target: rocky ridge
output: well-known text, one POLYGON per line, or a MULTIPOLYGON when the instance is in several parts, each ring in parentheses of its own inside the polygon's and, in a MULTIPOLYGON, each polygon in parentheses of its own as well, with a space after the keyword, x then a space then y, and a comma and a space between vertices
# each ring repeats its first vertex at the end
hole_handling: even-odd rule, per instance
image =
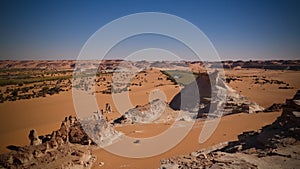
POLYGON ((300 89, 292 99, 287 99, 286 103, 283 107, 283 113, 275 122, 270 125, 264 127, 258 131, 245 132, 238 136, 238 141, 226 143, 226 146, 222 145, 216 146, 209 149, 201 150, 193 152, 188 155, 184 155, 173 157, 169 159, 161 160, 161 169, 190 168, 273 168, 297 168, 300 164, 300 89))
POLYGON ((156 99, 151 101, 147 104, 140 106, 136 106, 136 107, 129 110, 124 114, 120 117, 116 119, 112 122, 114 125, 120 124, 124 124, 145 123, 162 123, 170 121, 175 119, 178 113, 174 111, 169 107, 167 103, 159 99, 156 99))

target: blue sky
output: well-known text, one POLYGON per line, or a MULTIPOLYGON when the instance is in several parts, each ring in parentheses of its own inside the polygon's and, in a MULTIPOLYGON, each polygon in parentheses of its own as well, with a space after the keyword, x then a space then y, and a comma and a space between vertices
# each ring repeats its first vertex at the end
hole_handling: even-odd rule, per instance
MULTIPOLYGON (((195 25, 205 33, 212 42, 217 50, 222 60, 226 60, 231 59, 235 60, 264 59, 300 59, 300 2, 296 0, 279 1, 273 0, 269 1, 265 0, 214 1, 175 1, 177 0, 145 1, 140 0, 132 1, 117 0, 107 1, 91 1, 29 0, 23 1, 3 0, 0 3, 0 20, 1 24, 0 33, 0 59, 76 59, 82 47, 87 40, 93 33, 106 24, 120 17, 134 13, 145 12, 160 12, 172 14, 187 20, 195 25)), ((137 43, 144 42, 140 38, 137 43)))

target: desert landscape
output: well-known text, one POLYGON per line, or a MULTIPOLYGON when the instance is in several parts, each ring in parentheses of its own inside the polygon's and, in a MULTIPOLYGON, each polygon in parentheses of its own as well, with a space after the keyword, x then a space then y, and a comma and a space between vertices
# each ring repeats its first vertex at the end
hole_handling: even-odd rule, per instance
POLYGON ((0 169, 209 169, 298 169, 300 165, 300 25, 300 1, 294 0, 229 0, 225 1, 219 0, 145 0, 141 1, 129 0, 90 1, 76 0, 36 0, 24 1, 0 0, 0 37, 0 169))
POLYGON ((126 168, 130 169, 147 168, 264 168, 297 168, 300 164, 299 140, 300 136, 300 106, 299 102, 300 76, 300 60, 263 60, 210 62, 194 61, 163 61, 83 60, 79 61, 71 60, 29 60, 25 61, 11 60, 2 60, 0 64, 0 117, 0 138, 0 168, 126 168), (142 146, 145 152, 158 149, 171 138, 158 143, 162 145, 148 146, 147 138, 152 138, 170 129, 176 132, 187 128, 191 127, 184 137, 173 147, 164 152, 152 156, 140 158, 122 156, 122 151, 126 151, 126 145, 133 147, 132 154, 136 154, 142 146), (95 98, 97 103, 97 109, 86 112, 87 116, 77 115, 73 95, 76 90, 82 91, 95 98), (199 136, 205 125, 218 120, 217 127, 208 139, 200 144, 199 136), (114 96, 118 96, 127 93, 132 104, 125 104, 122 110, 117 106, 124 104, 114 100, 114 96), (115 144, 121 154, 113 154, 108 147, 115 144), (128 142, 124 141, 127 136, 131 138, 128 142), (217 94, 225 92, 225 97, 217 94), (224 74, 219 72, 224 69, 224 74))

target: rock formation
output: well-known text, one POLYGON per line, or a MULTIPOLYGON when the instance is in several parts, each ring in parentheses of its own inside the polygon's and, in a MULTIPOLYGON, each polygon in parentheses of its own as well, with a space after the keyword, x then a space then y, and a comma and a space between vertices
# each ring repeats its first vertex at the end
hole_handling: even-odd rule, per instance
POLYGON ((129 124, 134 123, 150 123, 156 121, 162 115, 166 108, 167 109, 168 108, 167 103, 159 99, 154 99, 156 100, 153 100, 149 103, 145 105, 141 106, 136 106, 135 108, 128 110, 125 114, 118 118, 113 121, 113 124, 121 124, 125 123, 129 124))
POLYGON ((111 107, 109 103, 106 103, 106 108, 105 109, 106 113, 111 113, 112 109, 111 111, 111 107))
POLYGON ((30 145, 37 145, 41 144, 41 140, 39 138, 35 129, 32 129, 29 134, 29 136, 28 136, 30 141, 30 145))
POLYGON ((283 109, 282 115, 272 124, 264 127, 258 131, 245 132, 238 136, 238 141, 226 143, 226 146, 221 145, 209 149, 193 152, 188 155, 183 155, 160 161, 162 162, 161 169, 188 168, 268 168, 272 169, 277 168, 298 168, 300 165, 300 148, 299 150, 300 142, 300 89, 292 99, 287 99, 283 109))
POLYGON ((54 131, 50 134, 42 136, 38 136, 36 131, 34 129, 30 131, 29 135, 30 145, 21 147, 12 146, 14 151, 0 155, 0 168, 63 168, 90 168, 95 161, 95 157, 91 153, 91 147, 85 146, 83 145, 89 145, 93 144, 106 145, 112 142, 112 140, 117 138, 120 134, 113 130, 111 126, 98 114, 96 119, 92 117, 78 120, 76 117, 71 116, 67 117, 62 121, 61 126, 58 130, 54 131))
POLYGON ((272 112, 281 111, 283 106, 284 105, 279 103, 275 103, 273 104, 269 107, 265 109, 264 108, 264 112, 272 112))
POLYGON ((244 112, 248 113, 252 113, 260 111, 264 109, 257 104, 248 100, 247 98, 241 95, 227 85, 224 80, 219 73, 216 71, 212 73, 200 73, 196 79, 196 80, 191 83, 184 88, 174 97, 170 103, 170 107, 176 110, 181 110, 188 111, 192 113, 198 113, 198 117, 219 117, 225 115, 236 113, 244 112))

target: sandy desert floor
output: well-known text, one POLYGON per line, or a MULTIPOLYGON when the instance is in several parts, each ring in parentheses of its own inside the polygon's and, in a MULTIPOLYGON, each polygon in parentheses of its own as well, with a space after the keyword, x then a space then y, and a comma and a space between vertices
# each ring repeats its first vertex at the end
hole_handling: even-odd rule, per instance
MULTIPOLYGON (((273 122, 281 113, 279 112, 272 112, 274 113, 242 114, 237 114, 224 117, 222 119, 214 133, 207 141, 201 144, 198 143, 198 138, 202 127, 204 122, 197 122, 193 128, 189 133, 177 146, 166 152, 162 154, 153 157, 137 159, 133 158, 126 158, 115 155, 110 153, 105 150, 101 149, 94 151, 98 158, 95 164, 95 168, 125 168, 136 169, 143 168, 148 169, 158 168, 160 165, 160 160, 180 154, 187 154, 198 149, 207 148, 223 142, 235 140, 237 139, 237 135, 245 131, 257 130, 264 126, 273 122), (103 162, 106 164, 100 167, 98 166, 99 162, 103 162)), ((132 137, 144 137, 142 138, 153 136, 169 127, 165 124, 150 124, 152 125, 131 126, 125 127, 119 130, 132 137), (143 131, 141 132, 135 132, 133 131, 143 131)), ((151 147, 145 147, 147 148, 151 149, 151 147)))
MULTIPOLYGON (((75 115, 71 91, 67 91, 59 94, 40 98, 35 98, 28 100, 19 100, 12 102, 5 102, 0 104, 0 153, 9 151, 5 147, 9 145, 24 145, 29 144, 28 136, 29 130, 33 128, 37 130, 38 134, 47 134, 58 128, 64 117, 71 115, 75 115)), ((203 121, 198 121, 186 138, 175 147, 169 151, 157 156, 143 159, 133 159, 121 157, 110 153, 102 149, 94 150, 98 161, 94 164, 95 168, 158 168, 161 159, 180 154, 185 154, 199 149, 204 148, 223 142, 237 139, 237 135, 245 131, 257 130, 264 126, 273 122, 280 114, 280 112, 269 113, 245 114, 244 113, 231 115, 223 117, 217 129, 211 137, 205 143, 201 144, 197 143, 201 128, 203 125, 203 121), (98 162, 104 162, 105 166, 99 167, 98 162)), ((233 80, 228 84, 233 88, 265 108, 270 106, 274 103, 284 103, 285 99, 293 96, 296 91, 300 88, 300 71, 265 70, 261 69, 242 69, 240 70, 226 70, 226 76, 235 78, 238 80, 233 80), (268 83, 263 83, 261 79, 276 80, 284 82, 284 84, 268 83), (283 89, 279 89, 280 86, 288 86, 293 88, 283 89)), ((171 84, 167 81, 163 81, 165 84, 155 88, 155 83, 148 83, 150 85, 134 86, 130 94, 131 101, 135 105, 142 105, 147 103, 149 98, 149 94, 153 90, 158 88, 165 93, 167 103, 180 91, 179 87, 171 84)), ((171 126, 167 124, 148 124, 146 125, 132 125, 116 128, 120 131, 132 137, 147 137, 155 135, 171 126)), ((105 103, 111 103, 113 112, 107 117, 110 120, 120 115, 114 111, 115 107, 110 96, 102 93, 97 93, 96 95, 99 105, 99 109, 104 109, 105 103)), ((148 77, 148 81, 155 81, 156 76, 148 77)))
POLYGON ((229 84, 232 88, 239 92, 243 95, 247 96, 250 100, 254 101, 265 108, 270 106, 274 103, 284 103, 285 99, 293 96, 295 92, 299 89, 300 85, 300 79, 297 77, 300 77, 300 71, 279 70, 275 70, 253 69, 248 70, 246 69, 242 69, 240 70, 226 70, 226 76, 238 77, 239 80, 231 81, 229 84), (256 83, 256 78, 261 79, 263 78, 269 80, 276 80, 284 82, 286 84, 264 83, 265 84, 260 83, 256 83), (293 88, 289 89, 279 89, 280 85, 282 87, 287 86, 287 85, 293 88))

